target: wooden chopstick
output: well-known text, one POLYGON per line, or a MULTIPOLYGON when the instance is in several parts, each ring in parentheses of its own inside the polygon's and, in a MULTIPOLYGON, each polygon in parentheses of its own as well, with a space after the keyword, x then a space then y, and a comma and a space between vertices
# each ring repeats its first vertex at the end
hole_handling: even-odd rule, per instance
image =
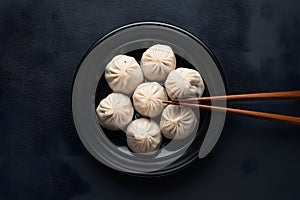
POLYGON ((300 99, 300 90, 296 91, 292 91, 276 92, 259 93, 247 94, 243 94, 231 95, 223 96, 203 97, 194 98, 178 99, 172 99, 172 101, 182 102, 197 101, 202 101, 221 100, 234 101, 238 100, 242 101, 247 100, 275 100, 300 99))
POLYGON ((194 104, 172 101, 163 101, 163 103, 171 104, 176 105, 182 106, 186 106, 203 109, 206 110, 211 110, 216 111, 225 112, 242 115, 246 116, 259 118, 288 123, 298 125, 300 125, 300 117, 288 116, 286 115, 276 114, 261 112, 246 110, 237 109, 224 107, 220 107, 207 105, 198 104, 194 104))

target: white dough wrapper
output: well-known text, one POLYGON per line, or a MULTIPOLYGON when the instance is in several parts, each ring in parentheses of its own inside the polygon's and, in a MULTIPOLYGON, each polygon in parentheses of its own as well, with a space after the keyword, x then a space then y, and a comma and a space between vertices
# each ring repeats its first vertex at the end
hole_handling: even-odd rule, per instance
POLYGON ((167 93, 170 98, 181 98, 194 97, 198 97, 202 96, 203 92, 204 92, 205 86, 202 78, 198 71, 192 69, 186 68, 177 68, 177 69, 171 72, 168 76, 165 82, 165 86, 167 93))
POLYGON ((162 102, 162 100, 167 100, 168 98, 164 88, 159 84, 156 82, 147 82, 149 83, 144 83, 138 86, 135 91, 133 95, 133 105, 137 112, 146 117, 154 117, 160 114, 164 108, 165 106, 162 102))
POLYGON ((157 44, 147 49, 143 54, 141 60, 141 68, 145 77, 149 80, 152 81, 164 81, 170 72, 175 69, 176 65, 176 58, 174 53, 170 46, 157 44))
POLYGON ((171 139, 181 139, 185 138, 191 134, 195 128, 197 123, 197 118, 192 109, 188 107, 184 107, 175 105, 168 105, 163 111, 160 123, 160 128, 162 133, 166 138, 171 139))
POLYGON ((161 143, 162 139, 160 129, 156 122, 150 120, 150 119, 145 118, 142 118, 135 120, 132 123, 131 122, 127 128, 126 134, 127 138, 127 143, 130 149, 135 152, 138 153, 148 153, 152 152, 154 153, 159 147, 161 143))
POLYGON ((113 94, 109 94, 106 98, 101 101, 96 109, 97 115, 98 115, 100 124, 107 128, 107 129, 114 130, 120 130, 125 129, 127 125, 131 122, 134 114, 134 110, 131 101, 129 97, 123 94, 119 93, 111 93, 113 94))
POLYGON ((127 94, 132 94, 138 85, 142 83, 144 79, 142 71, 139 65, 135 59, 135 58, 129 56, 123 55, 117 55, 112 59, 106 67, 105 72, 105 77, 108 84, 111 89, 115 92, 117 92, 127 94))

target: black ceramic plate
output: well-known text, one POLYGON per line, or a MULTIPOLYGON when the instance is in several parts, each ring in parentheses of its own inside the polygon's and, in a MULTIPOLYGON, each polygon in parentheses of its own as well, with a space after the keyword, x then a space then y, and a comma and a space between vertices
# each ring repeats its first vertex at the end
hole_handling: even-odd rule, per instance
MULTIPOLYGON (((224 87, 218 87, 217 82, 224 83, 223 81, 216 80, 213 71, 217 69, 218 73, 222 74, 220 66, 216 58, 208 48, 198 39, 186 31, 170 25, 159 23, 151 23, 149 22, 132 24, 118 29, 107 35, 91 47, 82 60, 79 66, 73 83, 72 104, 74 122, 79 136, 85 146, 93 156, 101 162, 117 170, 137 175, 150 176, 166 175, 183 168, 198 158, 198 154, 204 138, 210 127, 222 129, 223 124, 216 123, 212 125, 213 116, 211 111, 200 111, 198 127, 193 136, 181 141, 175 145, 179 149, 173 148, 169 144, 174 142, 164 138, 162 144, 161 150, 155 155, 148 157, 142 157, 134 155, 127 146, 125 133, 121 131, 110 131, 104 128, 99 125, 95 110, 101 100, 112 92, 105 80, 104 74, 104 70, 107 64, 115 55, 124 54, 135 57, 138 62, 141 59, 142 53, 149 47, 155 44, 165 44, 171 46, 176 56, 177 67, 182 67, 191 68, 199 71, 203 78, 206 85, 204 96, 210 96, 210 94, 219 95, 226 93, 224 87)), ((141 117, 136 112, 134 118, 141 117)), ((199 109, 194 112, 199 113, 199 109)))

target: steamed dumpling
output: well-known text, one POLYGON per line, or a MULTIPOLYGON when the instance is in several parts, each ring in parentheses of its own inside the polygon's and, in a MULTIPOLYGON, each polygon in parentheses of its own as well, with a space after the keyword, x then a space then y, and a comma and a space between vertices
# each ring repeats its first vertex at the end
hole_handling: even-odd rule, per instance
POLYGON ((145 118, 141 118, 136 120, 135 119, 132 123, 131 122, 127 128, 126 134, 127 138, 127 143, 130 149, 133 151, 137 153, 147 153, 156 151, 159 147, 161 143, 162 139, 160 129, 156 122, 150 120, 150 119, 145 118))
POLYGON ((132 104, 129 97, 123 94, 119 93, 111 93, 113 94, 109 94, 106 98, 101 101, 96 110, 101 125, 102 125, 108 129, 113 130, 118 130, 123 129, 131 122, 133 117, 134 111, 132 104))
POLYGON ((167 93, 170 98, 178 98, 195 97, 202 96, 203 93, 205 88, 203 80, 201 76, 198 71, 192 69, 184 68, 178 68, 170 73, 167 78, 165 85, 167 93))
POLYGON ((134 107, 138 113, 139 112, 142 115, 148 117, 154 117, 160 114, 164 108, 165 107, 163 103, 162 104, 162 100, 167 100, 167 95, 164 88, 159 84, 156 82, 147 82, 149 83, 144 83, 138 86, 133 95, 133 103, 134 107))
POLYGON ((197 119, 195 114, 194 113, 191 108, 187 107, 183 107, 175 105, 168 105, 163 111, 160 123, 160 128, 162 133, 166 138, 171 139, 181 139, 185 138, 190 135, 195 128, 197 123, 197 119))
POLYGON ((164 81, 170 72, 175 69, 176 65, 176 58, 170 46, 157 44, 151 47, 144 52, 141 59, 141 67, 144 75, 148 80, 153 81, 164 81))
POLYGON ((105 77, 108 84, 111 89, 115 92, 120 92, 126 94, 132 94, 136 87, 143 82, 143 74, 141 69, 138 63, 136 62, 135 58, 129 56, 123 55, 118 55, 113 58, 106 67, 105 72, 105 77))

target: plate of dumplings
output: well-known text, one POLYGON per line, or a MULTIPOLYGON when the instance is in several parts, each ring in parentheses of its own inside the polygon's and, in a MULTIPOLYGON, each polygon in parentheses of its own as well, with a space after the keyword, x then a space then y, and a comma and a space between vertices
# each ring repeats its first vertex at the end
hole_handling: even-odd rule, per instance
MULTIPOLYGON (((110 33, 95 43, 88 51, 81 61, 74 79, 72 94, 72 105, 73 117, 77 132, 84 145, 95 158, 104 164, 119 171, 138 176, 158 176, 176 173, 198 159, 198 153, 205 136, 212 124, 212 112, 178 105, 166 105, 163 101, 173 99, 179 99, 193 97, 209 96, 213 93, 226 92, 224 79, 219 62, 209 49, 198 38, 179 28, 163 23, 144 22, 124 26, 110 33), (223 86, 218 92, 218 82, 210 73, 210 68, 213 73, 216 69, 220 75, 223 86)), ((215 123, 214 127, 223 125, 215 123)))

